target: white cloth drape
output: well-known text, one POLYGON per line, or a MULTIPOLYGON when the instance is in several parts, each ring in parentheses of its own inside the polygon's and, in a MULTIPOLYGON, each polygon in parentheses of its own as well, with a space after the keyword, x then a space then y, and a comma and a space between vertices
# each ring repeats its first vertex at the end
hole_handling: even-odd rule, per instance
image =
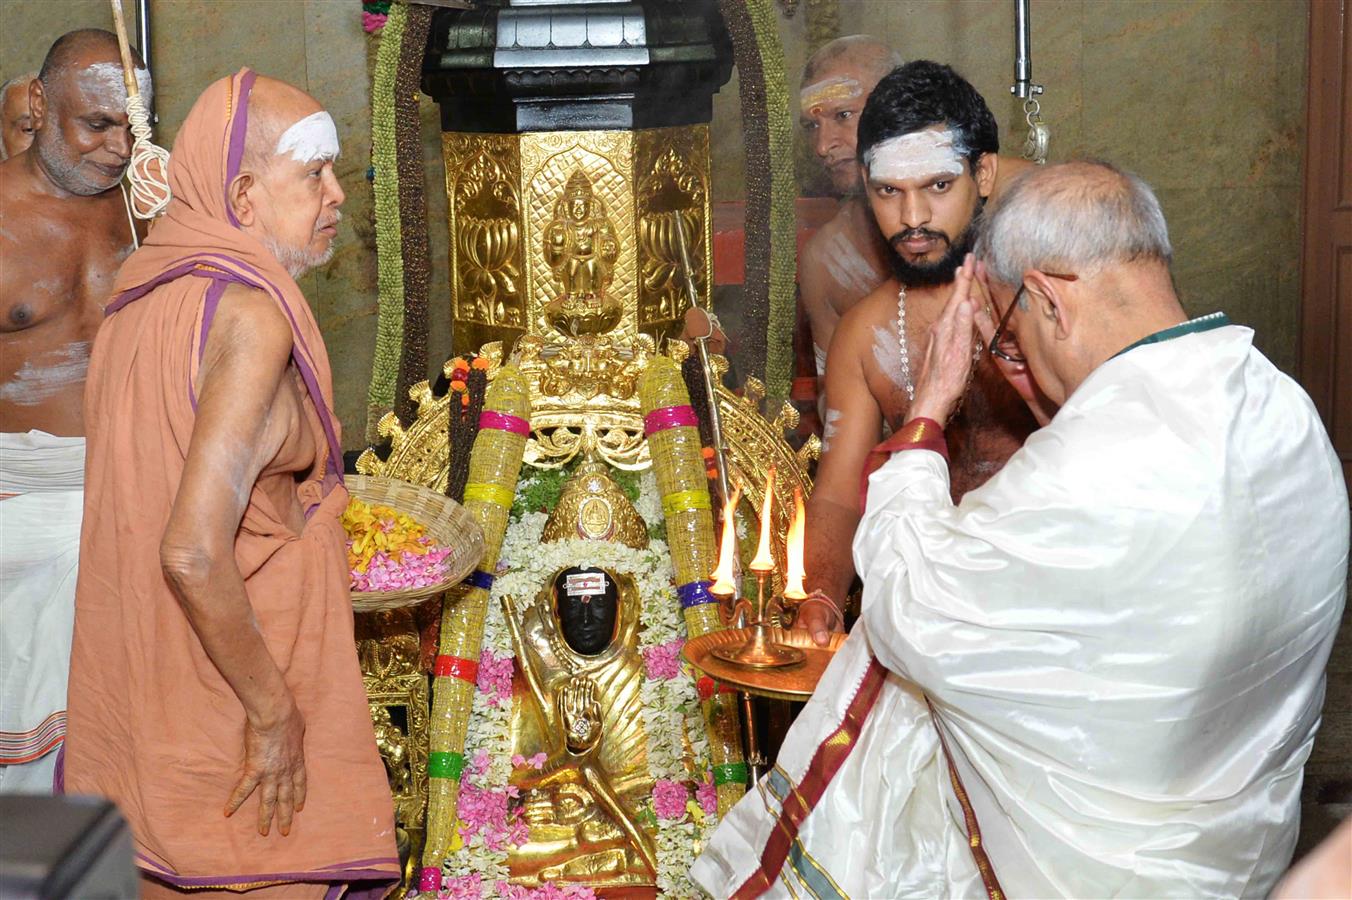
MULTIPOLYGON (((855 897, 981 896, 984 891, 965 843, 965 831, 918 685, 936 704, 998 878, 1009 897, 1262 897, 1285 868, 1296 840, 1302 768, 1319 722, 1326 659, 1345 603, 1349 508, 1338 461, 1308 397, 1253 348, 1249 329, 1225 326, 1131 349, 1093 372, 1048 426, 1035 433, 997 476, 953 507, 943 458, 926 450, 900 452, 870 478, 868 508, 855 537, 855 561, 865 585, 863 618, 786 739, 776 780, 800 783, 813 752, 838 721, 871 654, 890 671, 856 746, 800 829, 798 863, 792 854, 770 895, 821 896, 822 872, 840 893, 855 897)), ((753 873, 776 823, 755 789, 727 816, 693 873, 714 896, 731 895, 753 873)))
POLYGON ((83 497, 84 438, 57 437, 36 431, 23 434, 0 434, 0 528, 0 767, 0 792, 51 792, 56 752, 64 735, 66 702, 83 497))

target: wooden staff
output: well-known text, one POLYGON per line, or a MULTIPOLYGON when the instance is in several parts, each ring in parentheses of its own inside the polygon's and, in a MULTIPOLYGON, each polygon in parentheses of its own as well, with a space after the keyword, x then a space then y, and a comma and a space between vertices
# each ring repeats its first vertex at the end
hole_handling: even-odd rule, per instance
POLYGON ((132 212, 140 219, 151 219, 163 213, 171 198, 167 176, 169 152, 151 141, 151 131, 148 111, 140 94, 122 7, 121 0, 110 0, 119 47, 124 79, 128 97, 126 107, 133 139, 132 155, 128 171, 132 212))

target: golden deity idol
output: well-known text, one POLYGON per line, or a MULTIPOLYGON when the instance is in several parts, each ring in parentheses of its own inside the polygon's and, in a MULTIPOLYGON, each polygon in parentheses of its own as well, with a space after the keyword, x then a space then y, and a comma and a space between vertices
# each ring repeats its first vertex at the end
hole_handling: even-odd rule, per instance
MULTIPOLYGON (((509 596, 503 602, 519 669, 530 697, 513 707, 513 754, 530 759, 544 753, 542 765, 519 767, 511 780, 523 796, 529 839, 509 854, 512 882, 531 886, 555 880, 597 887, 654 884, 656 872, 655 829, 640 813, 654 786, 648 765, 640 693, 645 668, 637 645, 641 596, 629 577, 582 564, 561 569, 524 610, 509 596)), ((545 530, 545 540, 582 539, 647 545, 641 518, 600 464, 587 462, 565 488, 545 530)))
POLYGON ((618 323, 624 311, 622 300, 606 296, 620 249, 616 231, 586 174, 578 168, 569 178, 555 207, 555 214, 544 233, 544 257, 562 286, 562 294, 546 307, 546 317, 556 328, 568 335, 608 333, 618 323))

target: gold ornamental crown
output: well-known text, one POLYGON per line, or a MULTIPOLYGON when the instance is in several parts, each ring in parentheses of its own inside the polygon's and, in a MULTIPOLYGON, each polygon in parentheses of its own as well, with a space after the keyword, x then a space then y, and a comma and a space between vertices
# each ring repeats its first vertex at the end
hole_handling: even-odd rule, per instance
POLYGON ((564 194, 564 199, 572 199, 576 197, 582 197, 588 200, 593 200, 594 190, 590 180, 581 169, 575 169, 566 182, 564 194))
POLYGON ((636 549, 648 547, 648 533, 646 525, 628 498, 610 476, 604 463, 588 457, 565 485, 543 531, 542 542, 547 543, 570 539, 601 541, 615 541, 636 549))

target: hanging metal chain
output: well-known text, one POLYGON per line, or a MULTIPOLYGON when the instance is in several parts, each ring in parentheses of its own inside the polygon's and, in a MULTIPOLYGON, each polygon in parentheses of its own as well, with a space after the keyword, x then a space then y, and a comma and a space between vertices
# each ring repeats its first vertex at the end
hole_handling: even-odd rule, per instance
POLYGON ((1022 150, 1022 156, 1038 165, 1046 164, 1050 134, 1050 130, 1042 119, 1039 102, 1035 97, 1030 97, 1023 102, 1023 108, 1029 129, 1022 150))

